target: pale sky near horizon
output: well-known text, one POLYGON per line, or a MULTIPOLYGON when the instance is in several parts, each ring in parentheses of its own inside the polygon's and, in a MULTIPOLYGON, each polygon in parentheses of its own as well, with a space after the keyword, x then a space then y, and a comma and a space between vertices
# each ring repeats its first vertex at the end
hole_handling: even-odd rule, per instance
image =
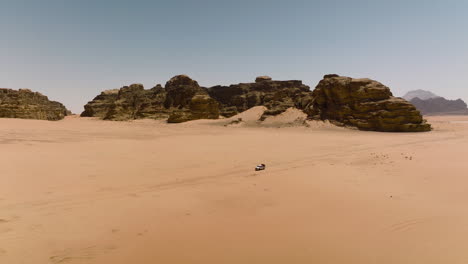
POLYGON ((324 74, 331 73, 354 77, 366 77, 377 80, 390 87, 397 97, 410 90, 425 89, 450 99, 468 99, 468 0, 424 1, 377 0, 371 1, 336 0, 320 1, 201 0, 197 1, 179 0, 108 0, 0 0, 0 88, 28 88, 46 94, 50 99, 60 101, 74 112, 81 113, 84 105, 103 90, 118 88, 133 83, 142 83, 148 89, 159 83, 163 84, 174 75, 187 74, 206 87, 253 81, 256 76, 269 75, 278 80, 297 79, 314 88, 324 74))

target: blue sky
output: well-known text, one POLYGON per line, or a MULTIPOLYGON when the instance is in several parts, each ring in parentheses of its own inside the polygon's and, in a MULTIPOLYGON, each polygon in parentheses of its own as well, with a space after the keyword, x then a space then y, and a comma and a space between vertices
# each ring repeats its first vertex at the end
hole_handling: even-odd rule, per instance
POLYGON ((354 77, 367 77, 380 81, 391 88, 395 95, 400 96, 409 90, 426 89, 451 99, 461 98, 468 100, 468 0, 424 1, 379 1, 328 0, 324 1, 197 0, 146 1, 100 0, 0 0, 0 88, 29 88, 46 94, 51 99, 61 101, 74 112, 81 113, 83 105, 103 90, 116 88, 133 83, 143 83, 147 89, 158 83, 163 84, 174 75, 187 74, 205 86, 253 81, 257 75, 268 75, 278 80, 299 79, 313 88, 325 73, 334 73, 354 77))

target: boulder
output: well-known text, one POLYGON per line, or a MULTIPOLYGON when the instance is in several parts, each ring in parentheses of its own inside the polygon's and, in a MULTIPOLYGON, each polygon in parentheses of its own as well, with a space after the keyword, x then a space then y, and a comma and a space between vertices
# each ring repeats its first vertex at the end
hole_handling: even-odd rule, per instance
POLYGON ((166 84, 165 88, 167 92, 165 103, 164 102, 165 107, 172 110, 170 115, 167 121, 170 123, 178 123, 200 119, 219 119, 219 106, 217 101, 210 97, 205 89, 199 86, 197 82, 186 75, 179 75, 170 79, 166 84))
POLYGON ((69 112, 64 105, 58 102, 49 100, 48 97, 37 92, 34 92, 28 89, 13 90, 13 89, 0 89, 0 118, 15 118, 30 119, 49 120, 54 121, 63 119, 69 112))
POLYGON ((197 82, 186 75, 179 75, 172 78, 166 83, 165 87, 167 94, 166 99, 164 104, 166 108, 178 108, 180 109, 188 107, 190 103, 192 98, 197 94, 207 94, 206 90, 200 87, 197 82))
POLYGON ((271 81, 272 79, 271 77, 267 76, 260 76, 258 77, 257 77, 255 81, 256 83, 266 81, 271 81))
POLYGON ((219 117, 219 105, 217 101, 206 94, 207 95, 195 95, 191 100, 190 104, 189 109, 191 113, 192 119, 218 119, 219 117))
POLYGON ((401 98, 394 97, 388 87, 376 81, 369 79, 356 79, 334 75, 326 75, 319 83, 312 94, 312 101, 304 110, 310 119, 329 120, 337 124, 356 127, 362 130, 368 130, 390 132, 418 132, 431 130, 431 126, 424 121, 420 113, 412 104, 401 98))

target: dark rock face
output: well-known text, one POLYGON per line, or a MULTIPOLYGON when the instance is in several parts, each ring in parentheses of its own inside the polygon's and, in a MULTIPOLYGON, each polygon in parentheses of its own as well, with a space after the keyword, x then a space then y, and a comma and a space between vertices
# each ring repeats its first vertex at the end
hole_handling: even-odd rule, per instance
POLYGON ((424 100, 417 97, 410 101, 421 113, 426 114, 468 114, 468 110, 467 105, 464 101, 460 99, 456 100, 448 100, 442 97, 431 98, 424 100))
POLYGON ((108 90, 104 91, 93 99, 93 100, 84 106, 85 110, 85 111, 81 113, 80 117, 98 117, 103 118, 106 116, 109 109, 115 100, 117 100, 119 89, 115 89, 113 90, 108 90))
POLYGON ((169 115, 169 111, 164 108, 163 104, 165 100, 165 90, 159 85, 149 90, 145 90, 141 84, 131 84, 133 85, 123 87, 119 89, 104 91, 85 106, 85 111, 80 115, 83 117, 97 117, 108 120, 127 120, 143 118, 154 118, 152 119, 167 118, 169 115))
POLYGON ((69 112, 64 105, 58 102, 51 101, 45 96, 40 93, 32 91, 28 89, 13 90, 11 89, 0 89, 0 118, 13 118, 32 119, 49 120, 54 121, 63 119, 69 112))
POLYGON ((226 117, 229 117, 246 110, 255 106, 267 106, 267 110, 262 118, 263 119, 270 115, 276 115, 281 113, 292 107, 296 107, 302 110, 311 100, 311 94, 310 87, 303 85, 301 81, 294 80, 290 81, 272 81, 270 77, 258 77, 255 83, 243 83, 235 85, 225 86, 215 86, 208 89, 208 94, 220 103, 220 114, 226 117))
POLYGON ((169 118, 169 122, 183 122, 198 119, 217 119, 219 116, 219 109, 216 101, 209 97, 205 89, 201 88, 197 82, 184 75, 180 75, 174 77, 166 83, 166 88, 158 85, 151 89, 145 90, 142 84, 134 84, 117 89, 103 92, 85 106, 85 110, 80 116, 93 117, 99 117, 103 119, 120 121, 146 118, 157 119, 165 119, 169 118))
POLYGON ((189 104, 189 108, 185 110, 176 110, 169 116, 168 121, 170 123, 179 123, 188 121, 192 120, 203 119, 219 119, 219 103, 208 95, 199 94, 201 95, 196 95, 192 97, 189 104))
POLYGON ((122 87, 119 91, 115 100, 110 105, 104 118, 107 120, 128 120, 144 118, 150 118, 154 119, 167 118, 169 113, 163 106, 165 98, 165 92, 160 85, 149 90, 145 90, 142 84, 131 84, 133 85, 122 87))
POLYGON ((326 75, 324 79, 320 81, 316 88, 312 93, 313 101, 304 110, 311 119, 330 120, 343 125, 352 126, 362 130, 369 130, 389 132, 414 132, 429 131, 432 127, 424 121, 419 111, 410 103, 403 99, 394 97, 389 88, 376 81, 368 79, 356 79, 334 75, 326 75))
POLYGON ((197 94, 206 94, 206 91, 200 87, 198 83, 185 75, 179 75, 172 78, 166 83, 165 88, 167 92, 166 100, 164 104, 167 109, 172 107, 181 109, 188 107, 190 103, 192 98, 197 94))

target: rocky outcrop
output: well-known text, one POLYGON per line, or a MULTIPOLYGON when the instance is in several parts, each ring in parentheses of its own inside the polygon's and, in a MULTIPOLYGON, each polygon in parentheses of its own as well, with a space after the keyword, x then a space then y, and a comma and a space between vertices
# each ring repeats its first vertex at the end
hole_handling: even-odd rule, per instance
POLYGON ((174 111, 169 117, 168 120, 169 123, 179 123, 188 121, 192 120, 203 119, 219 119, 219 105, 217 101, 206 94, 199 94, 191 98, 188 109, 182 109, 174 111))
POLYGON ((394 97, 388 87, 376 81, 368 79, 356 79, 334 75, 327 75, 321 80, 312 94, 313 100, 304 110, 311 119, 329 120, 341 125, 352 126, 362 130, 369 130, 389 132, 414 132, 429 131, 432 127, 424 121, 420 113, 412 104, 401 98, 394 97))
POLYGON ((123 87, 118 91, 117 96, 114 101, 110 104, 103 119, 119 121, 147 118, 157 119, 167 118, 170 112, 163 106, 165 99, 165 92, 160 85, 148 90, 144 89, 143 85, 139 84, 131 84, 133 85, 123 87))
POLYGON ((273 81, 269 76, 262 76, 257 78, 255 83, 243 83, 227 86, 215 86, 208 89, 208 94, 220 103, 220 114, 226 117, 231 117, 250 108, 257 106, 265 106, 267 109, 262 117, 262 119, 272 115, 277 115, 285 111, 291 107, 302 109, 311 102, 311 93, 310 88, 302 83, 302 81, 295 80, 287 81, 273 81))
POLYGON ((166 108, 176 108, 180 109, 189 107, 191 101, 194 96, 198 94, 207 94, 206 90, 200 87, 198 83, 189 77, 185 75, 179 75, 172 78, 166 83, 165 88, 167 94, 166 99, 164 104, 166 108))
POLYGON ((417 97, 410 101, 421 113, 426 115, 433 114, 442 114, 440 115, 449 114, 461 114, 465 115, 468 114, 468 110, 467 105, 464 101, 460 99, 456 100, 448 100, 442 97, 431 98, 424 100, 417 97))
POLYGON ((167 118, 170 112, 163 107, 165 99, 165 91, 160 85, 148 90, 144 89, 143 85, 139 84, 131 84, 133 85, 123 87, 119 89, 104 91, 85 106, 85 111, 80 115, 83 117, 98 117, 107 120, 114 120, 118 121, 145 118, 154 118, 152 119, 167 118))
POLYGON ((179 75, 174 77, 166 83, 165 88, 160 85, 146 91, 142 84, 133 84, 129 86, 125 86, 119 89, 107 91, 100 94, 85 106, 85 110, 80 116, 93 117, 99 117, 103 119, 120 121, 146 118, 155 119, 168 119, 168 122, 183 122, 198 119, 215 119, 219 117, 219 110, 217 102, 208 95, 206 89, 200 87, 197 82, 184 75, 179 75))
POLYGON ((29 119, 50 120, 54 121, 63 119, 69 112, 62 103, 51 101, 45 96, 40 93, 32 91, 28 89, 13 90, 11 89, 0 89, 0 118, 18 118, 29 119))
POLYGON ((85 111, 81 113, 81 117, 97 117, 104 118, 107 114, 111 106, 117 99, 119 91, 119 89, 114 89, 112 90, 108 90, 104 91, 87 104, 84 107, 85 111))
POLYGON ((284 112, 290 108, 296 108, 304 111, 309 119, 322 120, 328 120, 336 124, 346 126, 353 126, 363 130, 406 132, 428 131, 432 128, 423 120, 419 111, 410 103, 401 98, 394 98, 389 88, 378 82, 368 79, 355 79, 331 74, 325 76, 313 92, 299 80, 281 81, 276 81, 267 76, 257 77, 254 83, 243 83, 227 86, 216 86, 209 88, 200 87, 196 81, 185 75, 177 75, 167 82, 164 88, 159 85, 149 90, 145 90, 141 84, 135 84, 102 93, 86 105, 82 116, 95 116, 111 120, 127 120, 145 118, 151 118, 155 119, 166 118, 169 123, 177 123, 200 119, 217 119, 219 115, 230 117, 256 106, 262 106, 266 108, 258 120, 262 121, 271 116, 275 116, 284 112))

